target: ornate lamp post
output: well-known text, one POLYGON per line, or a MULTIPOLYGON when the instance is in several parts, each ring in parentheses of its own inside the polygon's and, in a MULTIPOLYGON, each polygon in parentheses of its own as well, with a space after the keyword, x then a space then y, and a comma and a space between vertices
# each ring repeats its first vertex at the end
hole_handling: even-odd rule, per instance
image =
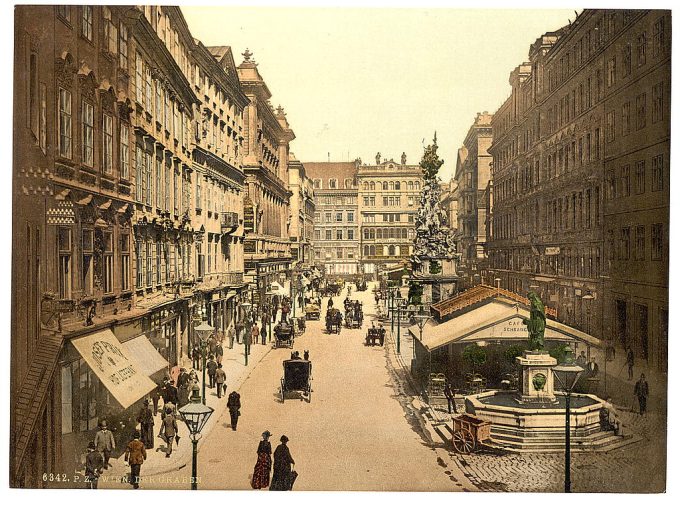
POLYGON ((565 489, 565 493, 571 493, 570 454, 570 402, 571 394, 583 370, 580 366, 574 364, 571 348, 568 345, 565 351, 566 354, 564 363, 553 367, 553 373, 558 384, 565 393, 565 489))
MULTIPOLYGON (((422 345, 422 336, 424 327, 430 319, 430 315, 423 313, 421 313, 413 316, 419 329, 420 341, 422 345)), ((413 360, 417 359, 416 358, 415 351, 415 343, 413 349, 413 360)))
POLYGON ((400 294, 395 299, 396 304, 395 308, 397 312, 397 354, 400 354, 400 333, 401 315, 405 300, 400 294))
POLYGON ((210 336, 213 332, 214 328, 208 324, 206 319, 204 318, 201 325, 195 327, 195 331, 198 336, 201 349, 202 357, 202 401, 204 404, 206 399, 205 394, 205 389, 206 353, 207 341, 210 336))
POLYGON ((202 403, 190 403, 179 409, 179 413, 182 415, 190 434, 193 449, 192 456, 192 475, 191 490, 197 490, 197 445, 198 441, 201 437, 201 432, 215 409, 209 407, 202 403))
POLYGON ((250 343, 252 328, 251 316, 250 311, 252 307, 252 304, 248 302, 244 302, 240 304, 244 311, 245 327, 244 346, 245 366, 249 365, 248 364, 249 347, 250 343))
POLYGON ((393 335, 394 331, 394 302, 396 294, 395 293, 394 289, 389 289, 389 310, 391 321, 391 332, 393 335))

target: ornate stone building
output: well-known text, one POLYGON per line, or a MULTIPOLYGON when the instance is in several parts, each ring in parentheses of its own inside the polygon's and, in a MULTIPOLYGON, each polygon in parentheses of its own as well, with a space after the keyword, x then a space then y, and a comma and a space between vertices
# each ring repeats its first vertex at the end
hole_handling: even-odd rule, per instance
POLYGON ((406 165, 406 155, 402 153, 401 164, 384 158, 381 162, 379 152, 376 156, 376 165, 360 164, 357 170, 358 204, 360 226, 361 272, 375 278, 380 265, 386 270, 397 269, 405 263, 413 252, 413 240, 415 236, 414 221, 423 180, 420 165, 406 165))
POLYGON ((20 6, 15 10, 14 123, 14 150, 11 409, 11 484, 43 487, 42 474, 76 470, 100 420, 105 419, 125 440, 146 390, 128 396, 126 388, 114 386, 92 361, 92 348, 103 342, 127 360, 140 362, 133 378, 137 385, 154 386, 173 366, 185 361, 195 325, 203 315, 220 331, 235 317, 235 308, 244 291, 244 202, 246 184, 242 158, 250 153, 250 195, 257 205, 262 255, 279 259, 288 251, 287 210, 287 143, 294 138, 282 112, 274 113, 263 98, 264 83, 247 81, 254 64, 246 62, 237 70, 229 47, 207 48, 193 38, 178 7, 20 6), (285 210, 275 208, 275 194, 286 202, 285 210), (268 193, 256 192, 258 182, 266 181, 268 193), (257 106, 253 106, 243 88, 247 85, 257 106), (242 86, 239 74, 244 73, 246 84, 242 86))
POLYGON ((559 319, 604 340, 609 347, 628 345, 650 365, 666 370, 668 266, 668 218, 670 47, 670 13, 665 11, 585 10, 568 26, 540 37, 530 48, 529 61, 518 66, 510 75, 512 94, 492 117, 493 143, 489 150, 493 157, 493 232, 489 248, 491 268, 488 283, 498 280, 503 287, 522 294, 535 287, 547 303, 557 308, 559 319))
POLYGON ((313 186, 315 204, 314 221, 314 263, 319 266, 323 266, 327 275, 353 276, 359 273, 359 219, 357 203, 358 191, 356 181, 358 161, 353 162, 305 162, 304 166, 313 186))
POLYGON ((314 264, 312 240, 313 236, 315 207, 313 185, 308 176, 304 165, 291 153, 289 165, 289 187, 291 194, 291 215, 290 236, 292 261, 298 263, 299 267, 309 268, 314 264))
POLYGON ((486 274, 487 260, 487 218, 484 194, 491 176, 491 156, 487 151, 492 139, 491 126, 492 115, 485 113, 478 113, 473 124, 468 131, 462 147, 458 151, 455 179, 457 186, 455 193, 457 204, 457 250, 461 255, 459 269, 463 284, 468 287, 480 283, 486 274))
POLYGON ((244 245, 245 267, 247 278, 256 288, 253 294, 255 303, 262 300, 269 284, 275 281, 282 282, 290 277, 291 259, 289 227, 291 223, 290 208, 291 193, 288 187, 289 144, 296 136, 287 121, 283 108, 279 106, 275 111, 270 102, 271 94, 252 57, 252 53, 247 50, 243 53, 244 60, 238 67, 238 76, 249 103, 244 114, 244 143, 243 163, 246 180, 246 195, 244 199, 244 225, 246 237, 244 245))

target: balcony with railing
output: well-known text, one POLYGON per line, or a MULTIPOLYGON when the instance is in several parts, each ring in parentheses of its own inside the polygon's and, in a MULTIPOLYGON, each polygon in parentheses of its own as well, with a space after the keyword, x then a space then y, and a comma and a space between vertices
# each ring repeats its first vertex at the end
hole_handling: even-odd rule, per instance
POLYGON ((220 217, 221 229, 222 234, 229 234, 234 232, 238 228, 239 224, 239 217, 238 213, 234 212, 222 212, 220 217))

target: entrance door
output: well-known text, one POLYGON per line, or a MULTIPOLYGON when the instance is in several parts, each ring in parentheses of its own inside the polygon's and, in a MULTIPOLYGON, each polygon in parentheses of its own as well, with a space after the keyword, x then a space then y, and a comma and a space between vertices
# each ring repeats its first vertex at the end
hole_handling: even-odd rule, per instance
POLYGON ((648 359, 649 355, 648 330, 648 306, 636 304, 635 309, 636 322, 635 345, 636 352, 641 355, 644 359, 648 359))

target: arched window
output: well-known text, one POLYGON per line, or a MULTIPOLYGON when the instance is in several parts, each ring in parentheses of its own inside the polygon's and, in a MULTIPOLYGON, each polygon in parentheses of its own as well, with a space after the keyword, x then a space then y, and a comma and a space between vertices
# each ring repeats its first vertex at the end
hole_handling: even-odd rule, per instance
POLYGON ((392 181, 390 181, 389 184, 389 190, 393 191, 395 188, 394 182, 392 181))
POLYGON ((370 182, 370 190, 375 190, 375 184, 374 182, 370 182))
POLYGON ((369 188, 369 184, 368 182, 364 182, 363 184, 363 188, 364 190, 368 190, 369 188))
POLYGON ((388 255, 391 256, 395 256, 395 247, 392 245, 390 245, 388 249, 388 255))
POLYGON ((414 190, 413 189, 413 181, 408 181, 407 188, 410 191, 414 190))
POLYGON ((352 179, 350 178, 346 178, 344 183, 345 187, 345 189, 351 189, 353 185, 352 184, 352 179))
POLYGON ((382 239, 382 231, 379 227, 377 230, 377 239, 382 239))
POLYGON ((394 186, 395 190, 401 190, 401 183, 398 181, 396 181, 394 186))
POLYGON ((383 191, 387 191, 388 189, 388 184, 387 182, 383 182, 382 185, 382 189, 383 191))
POLYGON ((331 179, 329 179, 329 188, 333 189, 337 188, 337 180, 333 178, 331 179))
POLYGON ((395 249, 395 254, 396 256, 400 256, 401 254, 401 250, 400 246, 396 246, 395 249))
POLYGON ((420 190, 420 183, 421 182, 417 181, 415 183, 415 190, 420 190))
POLYGON ((375 246, 373 245, 372 244, 369 248, 369 255, 374 256, 375 256, 375 246))
POLYGON ((314 179, 313 181, 313 185, 314 189, 321 189, 322 187, 321 179, 314 179))

